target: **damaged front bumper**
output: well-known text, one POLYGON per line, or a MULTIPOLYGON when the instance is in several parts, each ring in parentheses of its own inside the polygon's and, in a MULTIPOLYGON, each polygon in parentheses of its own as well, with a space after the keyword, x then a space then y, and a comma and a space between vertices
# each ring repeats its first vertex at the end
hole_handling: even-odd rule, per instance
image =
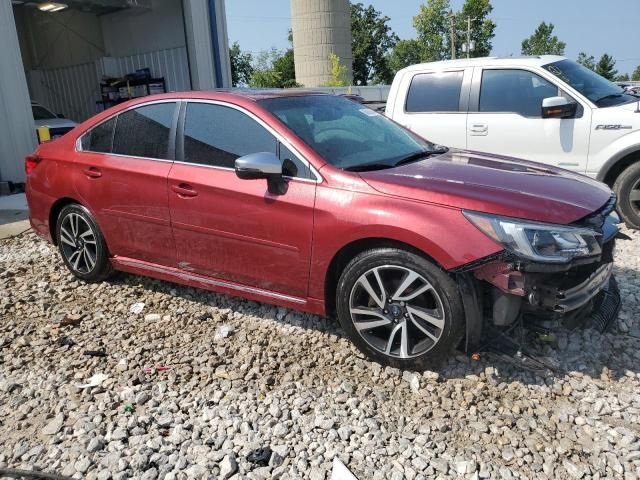
POLYGON ((568 265, 553 265, 528 262, 515 258, 495 258, 466 271, 458 273, 467 320, 467 349, 472 348, 481 341, 483 323, 488 321, 498 327, 505 327, 521 320, 524 326, 535 330, 549 331, 560 326, 571 329, 581 326, 591 326, 601 331, 607 330, 617 317, 621 302, 617 284, 613 275, 613 252, 616 238, 611 238, 603 246, 602 255, 568 265))

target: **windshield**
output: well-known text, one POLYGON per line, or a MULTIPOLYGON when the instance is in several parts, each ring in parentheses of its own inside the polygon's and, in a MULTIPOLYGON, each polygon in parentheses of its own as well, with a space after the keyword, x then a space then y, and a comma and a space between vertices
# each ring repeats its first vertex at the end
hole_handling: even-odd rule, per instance
POLYGON ((42 106, 38 105, 32 105, 32 109, 34 120, 44 120, 49 119, 56 118, 56 115, 55 115, 51 112, 42 106))
POLYGON ((341 97, 328 95, 309 95, 271 98, 258 101, 262 106, 271 112, 328 162, 340 168, 355 170, 364 167, 379 168, 392 167, 403 159, 423 152, 427 154, 436 149, 433 144, 417 136, 378 113, 362 105, 341 97))
POLYGON ((542 67, 575 89, 594 103, 599 107, 608 107, 637 100, 635 97, 625 92, 623 88, 613 83, 584 66, 567 59, 545 65, 542 67))

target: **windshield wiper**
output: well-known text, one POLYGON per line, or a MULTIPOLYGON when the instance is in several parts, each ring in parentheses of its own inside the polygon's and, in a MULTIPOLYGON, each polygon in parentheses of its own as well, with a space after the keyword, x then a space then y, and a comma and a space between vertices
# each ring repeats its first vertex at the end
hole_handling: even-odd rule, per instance
POLYGON ((449 148, 443 148, 441 149, 427 150, 419 151, 402 158, 398 161, 392 164, 384 163, 373 163, 357 165, 344 168, 345 171, 356 172, 361 172, 379 170, 392 168, 415 161, 432 156, 433 155, 442 154, 447 152, 449 148))
POLYGON ((395 165, 380 163, 370 163, 366 164, 356 165, 344 168, 345 171, 356 172, 361 172, 379 170, 391 168, 395 165))
POLYGON ((603 96, 603 97, 596 100, 595 103, 598 103, 604 100, 612 98, 617 98, 621 97, 626 93, 619 93, 615 94, 610 94, 603 96))
POLYGON ((446 153, 449 149, 443 148, 441 149, 427 150, 416 152, 405 157, 396 162, 393 166, 395 167, 412 162, 435 155, 440 154, 446 153))

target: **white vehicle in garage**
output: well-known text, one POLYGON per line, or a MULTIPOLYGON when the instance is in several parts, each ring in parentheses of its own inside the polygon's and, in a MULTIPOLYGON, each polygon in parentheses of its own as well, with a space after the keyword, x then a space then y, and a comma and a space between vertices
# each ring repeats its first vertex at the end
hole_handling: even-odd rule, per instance
POLYGON ((531 57, 483 58, 435 62, 407 67, 396 74, 387 100, 386 115, 430 140, 451 147, 507 155, 550 164, 586 174, 607 183, 617 194, 619 211, 628 225, 640 228, 640 114, 637 97, 579 64, 560 56, 536 56, 531 57))
POLYGON ((42 127, 48 127, 49 129, 51 139, 58 138, 74 128, 77 124, 71 120, 65 118, 59 114, 55 114, 42 105, 32 101, 31 106, 35 124, 36 130, 42 127))

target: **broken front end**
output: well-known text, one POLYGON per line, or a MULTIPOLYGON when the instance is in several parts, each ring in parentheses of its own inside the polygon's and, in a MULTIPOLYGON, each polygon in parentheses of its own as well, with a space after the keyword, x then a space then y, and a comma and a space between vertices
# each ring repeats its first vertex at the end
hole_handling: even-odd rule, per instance
POLYGON ((483 232, 505 247, 504 252, 458 270, 467 321, 467 349, 476 348, 481 341, 483 329, 487 327, 506 327, 520 321, 524 327, 542 332, 548 332, 559 327, 572 329, 578 326, 591 326, 604 332, 616 318, 620 305, 620 295, 613 274, 613 257, 616 238, 623 237, 618 228, 620 221, 614 210, 615 197, 601 210, 571 225, 554 225, 465 211, 466 217, 483 232))

